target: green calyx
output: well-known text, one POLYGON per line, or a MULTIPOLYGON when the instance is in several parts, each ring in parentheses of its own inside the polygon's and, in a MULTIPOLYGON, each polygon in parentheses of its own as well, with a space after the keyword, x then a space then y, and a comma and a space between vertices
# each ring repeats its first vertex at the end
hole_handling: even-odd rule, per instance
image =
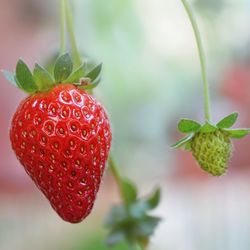
MULTIPOLYGON (((229 136, 231 138, 239 139, 244 137, 250 133, 250 129, 246 128, 233 129, 229 129, 234 125, 237 119, 239 113, 235 112, 224 118, 215 125, 211 124, 212 123, 207 122, 203 125, 200 124, 196 121, 189 119, 181 119, 178 124, 178 130, 183 133, 187 133, 188 135, 175 143, 175 144, 171 145, 172 148, 179 148, 188 146, 189 143, 195 135, 196 134, 200 132, 204 133, 208 133, 217 131, 218 130, 225 131, 229 136)), ((189 149, 189 147, 186 148, 189 149)))
POLYGON ((112 246, 125 241, 132 247, 139 244, 142 249, 145 249, 148 244, 150 236, 153 234, 156 227, 161 219, 158 217, 153 216, 148 214, 149 212, 157 207, 160 201, 160 190, 156 189, 152 194, 147 197, 143 198, 138 198, 138 192, 135 186, 132 182, 123 179, 122 182, 123 191, 125 198, 126 202, 124 203, 113 206, 110 212, 106 218, 105 225, 109 230, 109 233, 106 242, 108 245, 112 246))
POLYGON ((233 138, 238 139, 242 138, 250 133, 250 129, 246 128, 236 129, 231 129, 238 117, 238 113, 234 112, 224 118, 215 125, 208 122, 202 125, 195 121, 188 119, 181 119, 178 124, 178 128, 180 132, 189 134, 171 146, 173 148, 183 148, 186 150, 191 151, 193 155, 203 170, 215 176, 219 176, 225 173, 227 168, 227 164, 230 159, 232 152, 232 144, 230 139, 233 138))
POLYGON ((44 92, 48 91, 55 86, 59 84, 70 83, 77 85, 81 89, 89 90, 94 88, 100 83, 101 77, 102 64, 95 66, 92 70, 88 71, 87 68, 87 64, 82 64, 79 68, 74 68, 73 62, 69 53, 67 53, 62 55, 57 58, 54 64, 53 75, 45 68, 36 63, 33 73, 21 58, 17 64, 15 74, 3 69, 3 74, 7 80, 15 86, 28 93, 31 94, 38 92, 44 92))

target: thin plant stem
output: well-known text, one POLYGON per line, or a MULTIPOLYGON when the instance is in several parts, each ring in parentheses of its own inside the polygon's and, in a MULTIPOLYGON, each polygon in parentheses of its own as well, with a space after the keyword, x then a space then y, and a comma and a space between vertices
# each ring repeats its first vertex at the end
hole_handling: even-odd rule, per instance
POLYGON ((118 166, 116 164, 112 155, 110 155, 109 158, 109 164, 110 170, 111 170, 115 180, 118 186, 120 193, 120 194, 123 199, 126 204, 127 202, 124 196, 123 184, 122 183, 122 178, 120 174, 118 166))
POLYGON ((69 4, 67 0, 65 0, 66 8, 66 21, 69 34, 69 36, 72 52, 72 56, 76 67, 80 67, 82 65, 83 61, 80 55, 77 45, 74 31, 73 18, 71 10, 69 4))
POLYGON ((184 7, 189 17, 195 36, 198 49, 202 75, 203 83, 204 103, 204 112, 206 121, 210 121, 211 120, 210 109, 210 104, 209 89, 209 85, 207 76, 206 65, 205 55, 201 38, 200 32, 195 18, 192 10, 190 6, 186 0, 181 0, 184 7))
POLYGON ((66 16, 66 9, 65 0, 60 0, 60 30, 61 28, 60 33, 60 53, 61 55, 65 53, 66 51, 66 43, 65 30, 66 24, 65 26, 66 22, 65 24, 66 16))
MULTIPOLYGON (((128 205, 129 205, 125 197, 123 187, 122 181, 122 177, 121 176, 117 165, 116 164, 112 155, 110 155, 109 158, 109 164, 110 170, 111 170, 117 184, 120 192, 120 194, 124 202, 128 209, 128 205)), ((133 250, 146 250, 146 246, 147 245, 143 246, 137 243, 133 246, 133 250)))

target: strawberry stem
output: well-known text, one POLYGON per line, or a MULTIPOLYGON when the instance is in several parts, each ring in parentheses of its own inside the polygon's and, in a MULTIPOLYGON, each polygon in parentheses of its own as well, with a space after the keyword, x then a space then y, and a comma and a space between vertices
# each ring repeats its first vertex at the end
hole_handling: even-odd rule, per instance
MULTIPOLYGON (((126 198, 125 195, 125 191, 124 191, 122 178, 120 174, 119 169, 114 160, 113 156, 110 153, 109 160, 109 164, 110 170, 111 170, 117 184, 120 192, 121 198, 122 196, 123 201, 127 208, 129 207, 129 203, 126 198)), ((133 250, 145 250, 147 248, 147 244, 143 245, 142 245, 138 243, 133 246, 133 250)))
MULTIPOLYGON (((66 16, 66 21, 67 27, 69 34, 70 43, 72 51, 72 55, 74 63, 75 68, 79 68, 83 63, 83 59, 80 54, 77 46, 74 29, 73 24, 73 19, 71 9, 69 4, 67 0, 62 0, 65 2, 66 16)), ((93 94, 93 90, 91 89, 90 89, 87 91, 91 94, 93 94)))
POLYGON ((66 51, 66 43, 65 28, 66 24, 65 26, 66 14, 66 9, 65 0, 61 0, 60 3, 60 27, 61 31, 60 34, 61 36, 60 41, 61 39, 60 48, 60 55, 63 55, 66 51))
POLYGON ((121 176, 118 168, 116 164, 112 155, 110 155, 109 158, 109 166, 111 170, 117 184, 119 188, 121 196, 124 201, 125 204, 128 205, 124 193, 122 181, 122 177, 121 176))
POLYGON ((66 10, 66 21, 69 34, 69 37, 72 51, 72 55, 75 65, 76 69, 77 68, 81 66, 83 62, 78 49, 77 46, 74 30, 73 22, 73 18, 71 10, 69 4, 67 0, 65 0, 66 10))
POLYGON ((201 38, 200 32, 195 18, 192 10, 190 6, 186 0, 181 0, 184 7, 187 13, 191 23, 195 36, 198 49, 200 62, 202 75, 203 83, 204 103, 204 108, 205 118, 208 123, 211 119, 210 110, 210 104, 209 89, 209 85, 207 75, 206 66, 205 55, 201 38))

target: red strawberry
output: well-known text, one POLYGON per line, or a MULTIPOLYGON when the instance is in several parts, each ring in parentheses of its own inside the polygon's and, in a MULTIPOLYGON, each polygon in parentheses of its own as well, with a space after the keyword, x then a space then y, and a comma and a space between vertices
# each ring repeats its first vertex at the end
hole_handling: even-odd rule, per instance
POLYGON ((109 120, 105 111, 101 104, 96 101, 94 97, 72 84, 59 84, 47 92, 36 93, 30 96, 21 103, 15 114, 11 124, 10 137, 13 149, 16 153, 17 157, 37 186, 49 200, 52 206, 61 217, 68 222, 75 223, 82 221, 91 211, 100 185, 101 178, 103 174, 110 149, 111 137, 111 133, 109 120))

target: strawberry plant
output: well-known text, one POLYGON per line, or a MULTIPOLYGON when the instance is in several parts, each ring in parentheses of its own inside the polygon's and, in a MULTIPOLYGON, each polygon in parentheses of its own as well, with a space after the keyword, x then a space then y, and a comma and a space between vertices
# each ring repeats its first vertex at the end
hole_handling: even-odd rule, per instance
POLYGON ((150 238, 159 222, 160 218, 150 215, 150 211, 158 206, 160 199, 160 190, 157 189, 147 197, 142 198, 138 197, 137 189, 133 183, 121 176, 113 158, 110 154, 112 135, 110 121, 104 107, 93 95, 93 89, 100 83, 101 77, 102 64, 98 64, 90 70, 79 53, 76 42, 73 26, 73 17, 67 0, 60 0, 61 26, 61 41, 60 54, 53 64, 53 73, 46 67, 36 64, 32 72, 21 58, 17 63, 15 72, 3 71, 4 75, 9 82, 28 94, 27 98, 21 102, 12 119, 10 131, 10 139, 13 150, 27 173, 49 201, 51 205, 63 220, 72 223, 78 223, 88 216, 92 210, 105 168, 107 161, 119 188, 122 199, 121 204, 114 206, 107 217, 105 224, 110 232, 107 238, 107 244, 113 245, 125 240, 132 247, 146 249, 150 238), (68 30, 71 53, 67 52, 66 30, 68 30))
POLYGON ((201 67, 204 92, 204 108, 205 120, 204 124, 201 124, 196 121, 189 119, 181 119, 178 124, 178 128, 180 132, 188 134, 188 135, 172 145, 172 148, 183 148, 186 150, 191 151, 194 157, 202 169, 215 176, 221 176, 226 172, 228 163, 232 155, 232 150, 233 146, 231 140, 232 138, 237 139, 242 138, 250 133, 250 129, 243 128, 239 129, 231 129, 238 117, 237 111, 231 114, 222 119, 216 125, 212 121, 210 111, 209 84, 207 78, 205 56, 199 30, 191 8, 186 0, 181 0, 191 22, 194 32, 198 48, 201 67))
MULTIPOLYGON (((60 0, 61 24, 61 40, 60 53, 55 61, 51 63, 50 68, 36 64, 32 71, 21 58, 17 63, 15 72, 3 71, 4 75, 9 82, 28 94, 27 98, 21 102, 12 119, 10 131, 10 139, 13 150, 24 169, 48 200, 53 208, 63 220, 72 223, 78 223, 84 220, 92 211, 107 163, 114 177, 121 196, 121 202, 112 207, 105 220, 105 226, 109 231, 106 241, 108 245, 112 246, 121 242, 127 242, 132 249, 146 249, 153 234, 161 219, 150 214, 160 203, 160 189, 156 188, 152 193, 144 197, 139 197, 137 188, 132 181, 122 177, 112 155, 110 153, 112 138, 111 122, 104 107, 94 96, 93 91, 101 81, 102 64, 98 64, 89 71, 89 66, 80 55, 77 46, 73 26, 73 17, 67 0, 60 0), (66 33, 69 37, 70 52, 67 51, 67 44, 66 33)), ((250 129, 231 129, 239 114, 235 112, 213 124, 210 113, 209 86, 206 71, 205 58, 199 30, 190 7, 186 0, 182 0, 193 27, 198 48, 202 73, 204 92, 204 106, 205 120, 203 124, 190 119, 181 119, 178 124, 179 131, 188 135, 171 146, 175 148, 183 148, 191 152, 202 169, 215 176, 220 176, 226 172, 228 163, 232 155, 232 138, 239 139, 249 134, 250 129)))

